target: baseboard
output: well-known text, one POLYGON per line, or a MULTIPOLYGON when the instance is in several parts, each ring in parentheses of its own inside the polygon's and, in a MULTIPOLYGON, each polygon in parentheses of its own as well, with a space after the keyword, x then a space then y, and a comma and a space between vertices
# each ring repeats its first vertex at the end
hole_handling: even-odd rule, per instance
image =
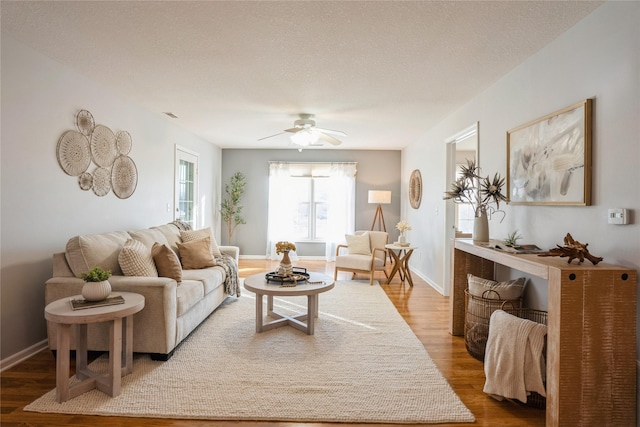
POLYGON ((442 295, 444 295, 444 289, 439 285, 434 282, 430 279, 425 276, 418 271, 413 268, 410 267, 410 271, 414 274, 418 276, 434 289, 442 295))
POLYGON ((44 340, 29 347, 19 352, 0 361, 0 373, 16 365, 42 351, 48 348, 48 340, 44 340))
MULTIPOLYGON (((326 261, 326 257, 324 256, 319 256, 315 255, 317 256, 297 256, 298 259, 303 260, 305 260, 326 261)), ((240 255, 239 258, 242 259, 252 259, 263 260, 267 260, 267 257, 264 255, 240 255)))

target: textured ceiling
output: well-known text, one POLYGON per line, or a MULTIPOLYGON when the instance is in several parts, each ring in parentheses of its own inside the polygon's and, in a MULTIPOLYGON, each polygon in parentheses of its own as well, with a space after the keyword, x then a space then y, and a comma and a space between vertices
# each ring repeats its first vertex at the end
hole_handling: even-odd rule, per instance
POLYGON ((223 148, 291 148, 287 135, 256 141, 292 126, 299 113, 314 113, 318 126, 347 132, 342 149, 401 149, 578 22, 602 3, 583 1, 406 1, 402 2, 372 1, 198 1, 47 1, 43 2, 1 1, 1 31, 153 112, 173 112, 178 119, 164 117, 223 148))

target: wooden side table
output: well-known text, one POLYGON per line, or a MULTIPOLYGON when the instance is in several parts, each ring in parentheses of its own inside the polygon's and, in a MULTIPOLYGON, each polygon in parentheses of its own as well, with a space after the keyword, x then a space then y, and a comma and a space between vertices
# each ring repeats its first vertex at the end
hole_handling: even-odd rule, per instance
POLYGON ((397 272, 399 275, 402 283, 406 279, 412 287, 413 283, 409 267, 409 260, 413 252, 418 247, 413 245, 407 246, 401 246, 394 244, 387 244, 385 247, 394 259, 393 267, 388 279, 388 285, 391 281, 397 272))
POLYGON ((133 362, 133 315, 144 308, 145 300, 143 296, 135 293, 125 292, 117 292, 126 300, 123 304, 77 310, 72 310, 70 299, 82 299, 81 295, 61 299, 48 304, 45 309, 45 318, 57 325, 56 398, 58 402, 63 402, 95 388, 112 396, 120 395, 121 377, 132 372, 133 362), (108 374, 99 374, 92 371, 87 367, 87 324, 100 322, 109 322, 110 334, 108 374), (76 377, 82 381, 69 388, 70 364, 70 333, 72 324, 77 326, 76 367, 76 377))

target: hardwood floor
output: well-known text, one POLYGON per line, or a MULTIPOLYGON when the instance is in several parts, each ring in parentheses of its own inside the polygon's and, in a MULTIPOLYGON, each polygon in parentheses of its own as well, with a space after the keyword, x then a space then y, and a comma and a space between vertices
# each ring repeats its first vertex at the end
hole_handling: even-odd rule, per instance
MULTIPOLYGON (((467 353, 463 337, 452 337, 448 332, 448 299, 443 297, 417 276, 413 275, 414 287, 401 283, 397 276, 389 285, 381 273, 378 278, 387 294, 426 349, 454 390, 476 417, 476 426, 544 426, 546 411, 511 402, 498 402, 483 393, 484 376, 482 363, 474 359, 467 353)), ((106 426, 220 426, 226 425, 284 427, 342 425, 326 423, 247 422, 181 420, 41 414, 23 411, 24 406, 55 387, 55 360, 50 351, 46 350, 1 374, 1 412, 0 425, 5 426, 55 426, 68 425, 93 427, 106 426)), ((240 276, 244 277, 264 271, 274 270, 278 262, 259 260, 240 260, 240 276)), ((298 261, 295 265, 333 276, 333 264, 317 261, 298 261)), ((340 273, 337 279, 350 280, 350 273, 340 273)), ((469 424, 450 424, 463 426, 469 424)), ((366 424, 350 424, 363 426, 366 424)))

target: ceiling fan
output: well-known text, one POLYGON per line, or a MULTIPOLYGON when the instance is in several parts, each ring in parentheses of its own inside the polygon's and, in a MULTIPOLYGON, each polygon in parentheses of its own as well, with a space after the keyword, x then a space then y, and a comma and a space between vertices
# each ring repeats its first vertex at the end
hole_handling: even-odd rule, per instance
POLYGON ((316 127, 316 123, 313 119, 314 115, 310 114, 299 114, 300 119, 294 121, 294 127, 285 130, 276 134, 258 139, 260 141, 286 133, 291 133, 291 141, 295 144, 302 147, 309 146, 321 146, 322 144, 317 142, 322 140, 336 146, 341 144, 343 142, 331 135, 342 136, 347 136, 345 132, 316 127))

